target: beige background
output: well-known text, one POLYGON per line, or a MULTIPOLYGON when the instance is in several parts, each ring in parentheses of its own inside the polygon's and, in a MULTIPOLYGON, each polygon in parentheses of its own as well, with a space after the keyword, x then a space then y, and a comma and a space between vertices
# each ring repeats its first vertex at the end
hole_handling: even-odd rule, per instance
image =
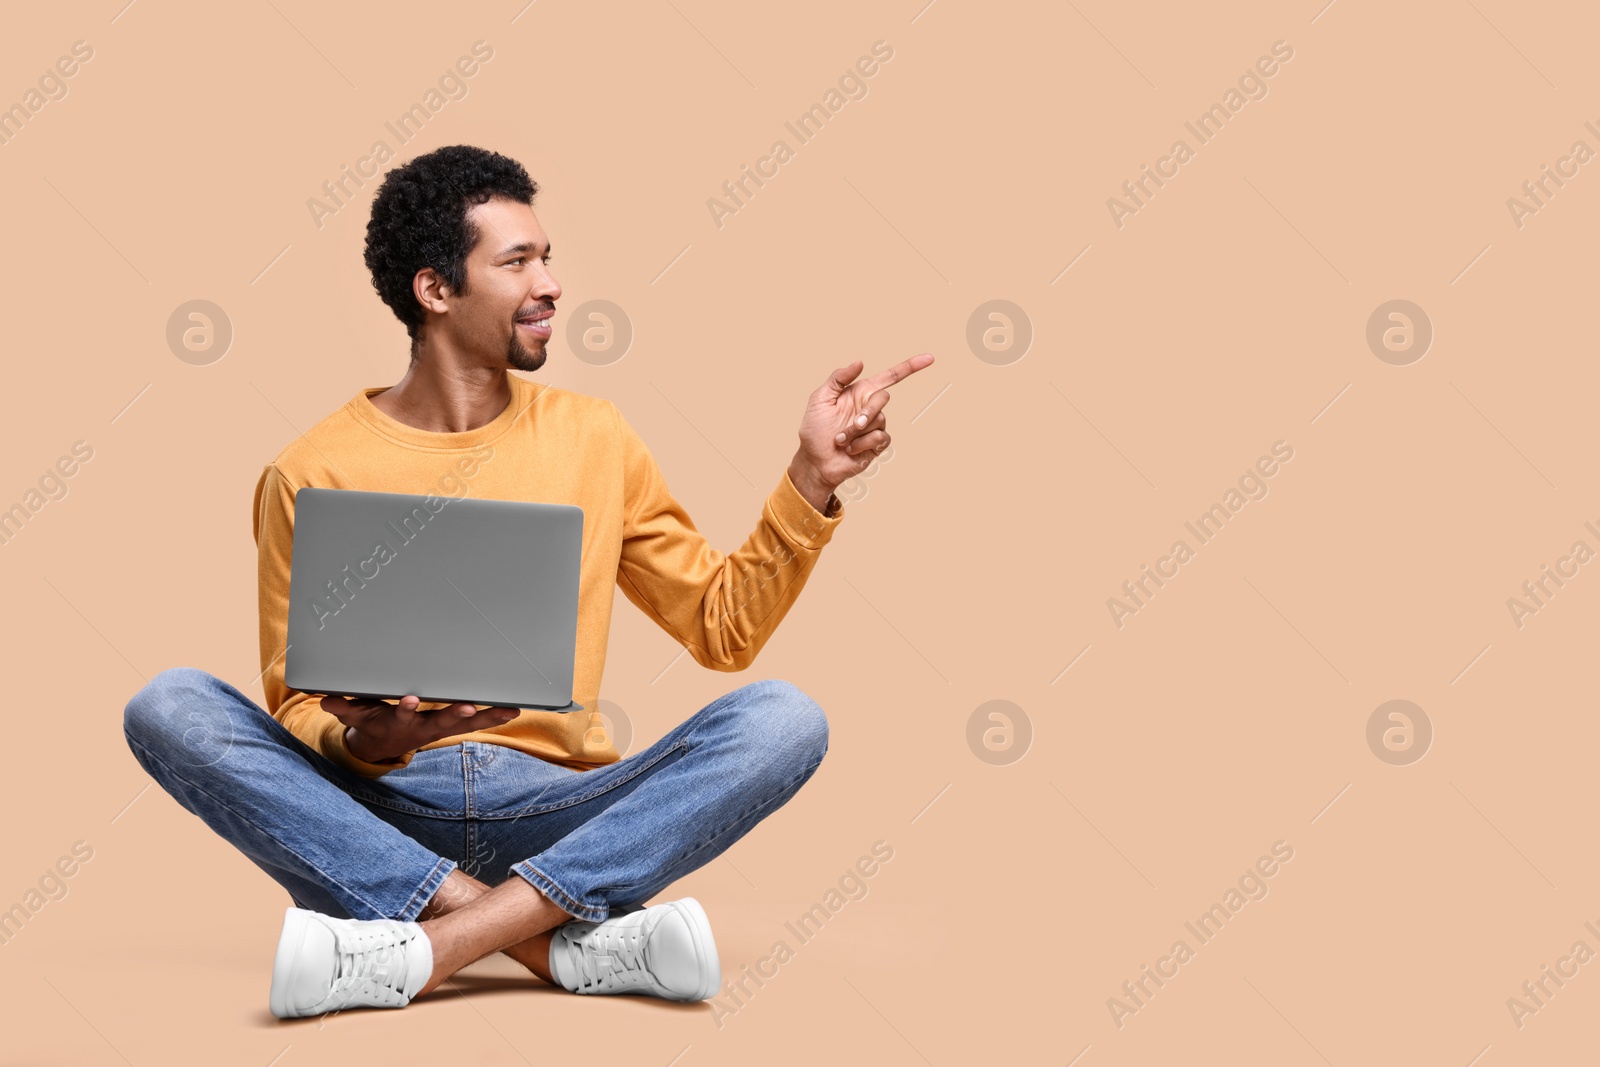
POLYGON ((1198 4, 738 3, 226 4, 109 1, 11 12, 0 40, 0 102, 18 101, 78 39, 95 54, 0 152, 10 359, 0 505, 16 504, 81 439, 95 454, 0 552, 8 685, 0 907, 20 903, 76 841, 93 855, 0 951, 1 1063, 52 1064, 280 1063, 973 1063, 1548 1064, 1594 1048, 1600 963, 1589 962, 1519 1028, 1506 1002, 1581 942, 1600 953, 1600 858, 1593 843, 1598 565, 1587 565, 1519 629, 1506 602, 1600 523, 1593 426, 1592 242, 1600 192, 1592 161, 1519 228, 1506 203, 1600 124, 1588 6, 1481 1, 1198 4), (830 713, 830 757, 794 801, 669 893, 706 903, 729 978, 786 939, 795 953, 741 1008, 560 995, 494 958, 412 1008, 279 1024, 265 1003, 285 892, 153 785, 125 747, 121 708, 146 679, 169 665, 200 666, 259 696, 250 497, 262 464, 357 390, 399 379, 405 333, 373 293, 360 254, 374 179, 318 228, 306 202, 383 138, 402 159, 453 142, 496 148, 529 167, 564 291, 542 381, 615 400, 646 439, 698 526, 726 552, 740 544, 790 454, 804 399, 835 365, 937 354, 888 408, 894 452, 849 491, 848 515, 801 601, 750 672, 704 672, 620 597, 604 693, 643 747, 719 694, 761 676, 793 679, 830 713), (164 339, 169 315, 196 298, 222 307, 235 336, 208 366, 181 362, 164 339), (1394 366, 1367 346, 1368 317, 1399 298, 1421 306, 1435 333, 1422 359, 1394 366), (571 310, 599 298, 624 308, 636 337, 621 360, 578 359, 566 332, 571 310), (1424 758, 1396 766, 1368 748, 1368 718, 1395 698, 1418 704, 1434 730, 1424 758), (407 145, 384 129, 480 39, 494 55, 407 145), (895 53, 809 145, 784 130, 881 39, 895 53), (1279 40, 1294 53, 1210 144, 1184 130, 1279 40), (1204 547, 1184 530, 1280 440, 1295 454, 1204 547), (785 930, 880 840, 894 855, 809 944, 785 930), (1185 930, 1281 840, 1294 854, 1208 945, 1185 930), (969 348, 968 318, 996 298, 1018 304, 1034 331, 1026 353, 969 348), (1182 537, 1196 554, 1119 630, 1105 602, 1182 537), (705 202, 782 137, 795 156, 720 229, 705 202), (1119 229, 1105 202, 1182 137, 1195 156, 1119 229), (1181 938, 1195 955, 1119 1028, 1106 1003, 1181 938), (994 757, 968 726, 988 700, 1011 701, 1010 747, 994 757))

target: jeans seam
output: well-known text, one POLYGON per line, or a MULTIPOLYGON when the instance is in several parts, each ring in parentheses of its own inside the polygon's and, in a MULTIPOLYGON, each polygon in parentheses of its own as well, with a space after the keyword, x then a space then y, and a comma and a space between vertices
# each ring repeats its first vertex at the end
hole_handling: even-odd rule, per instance
POLYGON ((349 791, 349 795, 357 799, 403 814, 456 821, 472 817, 466 812, 443 811, 437 808, 427 808, 408 803, 393 802, 362 791, 349 791))
POLYGON ((456 862, 448 857, 441 857, 439 862, 413 895, 397 918, 403 921, 415 921, 415 918, 433 897, 452 871, 458 868, 456 862))
POLYGON ((630 774, 609 784, 550 807, 535 806, 498 813, 475 813, 474 817, 483 819, 506 820, 557 811, 594 799, 632 781, 642 773, 652 768, 667 756, 680 749, 689 750, 689 741, 685 739, 677 742, 663 750, 655 759, 641 765, 630 774))
MULTIPOLYGON (((528 880, 542 893, 570 913, 588 915, 597 913, 600 909, 586 905, 574 899, 545 873, 537 868, 527 859, 512 865, 511 870, 528 880)), ((609 904, 606 909, 609 913, 609 904)))
MULTIPOLYGON (((178 773, 169 762, 162 759, 146 746, 136 741, 124 731, 125 739, 130 746, 143 752, 146 758, 163 767, 170 776, 185 783, 260 832, 272 836, 252 818, 243 815, 224 799, 216 797, 209 791, 178 773)), ((330 883, 349 893, 351 897, 359 900, 373 911, 382 915, 382 909, 378 907, 363 894, 353 889, 290 846, 273 838, 286 851, 330 883)), ((407 907, 415 901, 421 890, 420 888, 408 902, 407 907)), ((454 862, 445 857, 442 861, 453 865, 454 862)), ((438 869, 437 864, 434 873, 430 873, 429 879, 433 878, 438 869)))

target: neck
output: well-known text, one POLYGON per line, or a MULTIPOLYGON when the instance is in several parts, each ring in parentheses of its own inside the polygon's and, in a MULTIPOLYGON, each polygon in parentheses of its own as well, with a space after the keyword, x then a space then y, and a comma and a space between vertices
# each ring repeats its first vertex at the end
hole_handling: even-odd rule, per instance
POLYGON ((429 432, 456 433, 477 429, 499 416, 512 401, 511 387, 505 367, 469 366, 432 359, 424 352, 413 359, 404 377, 392 387, 371 397, 371 402, 386 414, 407 425, 429 432))

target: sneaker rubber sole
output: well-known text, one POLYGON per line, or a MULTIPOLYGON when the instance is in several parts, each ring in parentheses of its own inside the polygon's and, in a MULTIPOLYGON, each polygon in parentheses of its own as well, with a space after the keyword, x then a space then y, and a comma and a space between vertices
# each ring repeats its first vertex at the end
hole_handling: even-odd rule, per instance
POLYGON ((721 985, 721 968, 709 920, 702 906, 692 896, 668 903, 684 915, 695 944, 696 952, 700 965, 700 984, 691 1000, 702 1001, 712 996, 721 985))
POLYGON ((279 1018, 295 1017, 288 1005, 291 972, 309 926, 311 916, 307 911, 290 906, 286 911, 284 924, 275 956, 269 1000, 270 1009, 273 1015, 279 1018))

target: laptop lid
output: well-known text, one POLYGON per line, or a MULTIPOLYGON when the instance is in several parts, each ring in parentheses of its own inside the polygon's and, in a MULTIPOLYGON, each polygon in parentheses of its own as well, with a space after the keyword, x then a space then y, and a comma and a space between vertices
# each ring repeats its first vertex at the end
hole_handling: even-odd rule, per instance
POLYGON ((583 509, 570 505, 307 487, 296 491, 285 674, 287 685, 305 693, 396 698, 411 693, 428 702, 467 703, 565 711, 583 710, 572 701, 583 521, 583 509))

